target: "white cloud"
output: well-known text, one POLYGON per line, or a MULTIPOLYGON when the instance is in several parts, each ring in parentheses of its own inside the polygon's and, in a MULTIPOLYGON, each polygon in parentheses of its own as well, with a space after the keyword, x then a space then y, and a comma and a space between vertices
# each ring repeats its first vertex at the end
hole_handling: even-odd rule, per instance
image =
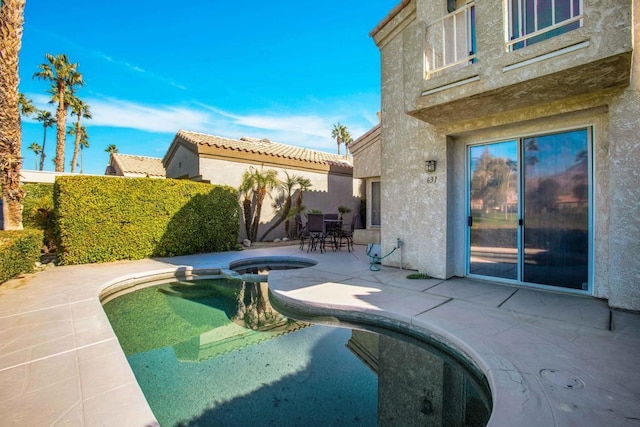
POLYGON ((161 132, 172 133, 180 129, 203 129, 209 120, 209 115, 205 112, 184 107, 166 106, 149 106, 121 100, 102 100, 90 99, 86 101, 91 107, 93 118, 90 123, 99 126, 131 128, 151 132, 161 132))
MULTIPOLYGON (((377 122, 374 109, 356 108, 353 103, 333 105, 327 113, 323 113, 318 105, 310 106, 309 111, 299 111, 294 114, 288 113, 278 113, 272 109, 264 113, 254 112, 245 114, 225 111, 215 107, 202 104, 194 104, 190 106, 154 105, 146 105, 125 100, 105 98, 88 98, 84 101, 90 105, 93 119, 84 122, 89 126, 97 126, 135 129, 147 132, 160 133, 174 133, 181 129, 190 130, 234 138, 245 136, 260 138, 267 138, 275 142, 334 152, 337 144, 331 137, 331 127, 338 121, 347 125, 354 139, 365 133, 377 122)), ((39 108, 46 108, 54 112, 55 106, 48 103, 48 98, 43 95, 28 95, 39 108)))

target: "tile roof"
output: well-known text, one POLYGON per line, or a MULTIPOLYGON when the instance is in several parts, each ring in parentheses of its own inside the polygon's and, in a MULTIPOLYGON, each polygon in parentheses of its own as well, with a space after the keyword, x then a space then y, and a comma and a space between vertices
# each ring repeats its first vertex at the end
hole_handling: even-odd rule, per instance
POLYGON ((143 156, 130 155, 118 153, 113 153, 112 155, 113 159, 119 166, 123 173, 129 173, 138 174, 161 177, 166 177, 166 172, 162 162, 163 159, 143 156))
POLYGON ((206 145, 233 150, 274 156, 289 159, 318 163, 351 167, 352 163, 350 159, 340 155, 294 146, 273 142, 267 139, 263 139, 243 137, 238 140, 195 132, 180 130, 176 136, 181 138, 185 141, 197 145, 206 145))

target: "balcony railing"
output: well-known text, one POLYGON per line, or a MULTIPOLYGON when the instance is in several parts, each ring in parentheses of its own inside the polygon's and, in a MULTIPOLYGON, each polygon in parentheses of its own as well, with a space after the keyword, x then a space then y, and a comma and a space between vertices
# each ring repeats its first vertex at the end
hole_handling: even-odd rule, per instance
POLYGON ((430 78, 435 74, 452 67, 465 65, 475 62, 476 58, 475 51, 475 14, 474 3, 469 3, 427 26, 426 36, 427 40, 427 48, 425 52, 425 77, 430 78))

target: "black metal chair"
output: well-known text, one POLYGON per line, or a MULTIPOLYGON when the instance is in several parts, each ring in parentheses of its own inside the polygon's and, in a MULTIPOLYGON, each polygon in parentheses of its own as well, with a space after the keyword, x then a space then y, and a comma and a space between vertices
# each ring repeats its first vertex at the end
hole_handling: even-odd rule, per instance
POLYGON ((353 235, 357 218, 357 214, 354 214, 350 222, 343 221, 340 228, 337 233, 336 237, 337 241, 336 246, 340 251, 345 244, 350 253, 353 249, 353 235))
POLYGON ((299 249, 304 251, 305 240, 310 239, 310 235, 307 228, 307 224, 302 224, 302 218, 300 214, 296 214, 295 218, 296 226, 296 233, 300 240, 300 244, 299 249))
POLYGON ((317 249, 318 245, 320 247, 321 253, 324 251, 324 238, 325 234, 324 225, 324 218, 323 214, 309 213, 307 216, 307 225, 306 227, 308 235, 309 241, 307 252, 317 249))

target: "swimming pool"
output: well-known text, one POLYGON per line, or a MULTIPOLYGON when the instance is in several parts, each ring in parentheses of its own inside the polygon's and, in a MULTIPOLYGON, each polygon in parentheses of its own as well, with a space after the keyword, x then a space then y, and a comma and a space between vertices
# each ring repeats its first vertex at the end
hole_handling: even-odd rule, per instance
POLYGON ((223 279, 179 282, 141 289, 109 301, 104 307, 145 396, 161 425, 372 425, 379 424, 485 425, 490 415, 491 402, 486 382, 446 353, 406 336, 373 333, 369 331, 308 324, 285 318, 270 306, 267 283, 250 283, 237 280, 223 279))

